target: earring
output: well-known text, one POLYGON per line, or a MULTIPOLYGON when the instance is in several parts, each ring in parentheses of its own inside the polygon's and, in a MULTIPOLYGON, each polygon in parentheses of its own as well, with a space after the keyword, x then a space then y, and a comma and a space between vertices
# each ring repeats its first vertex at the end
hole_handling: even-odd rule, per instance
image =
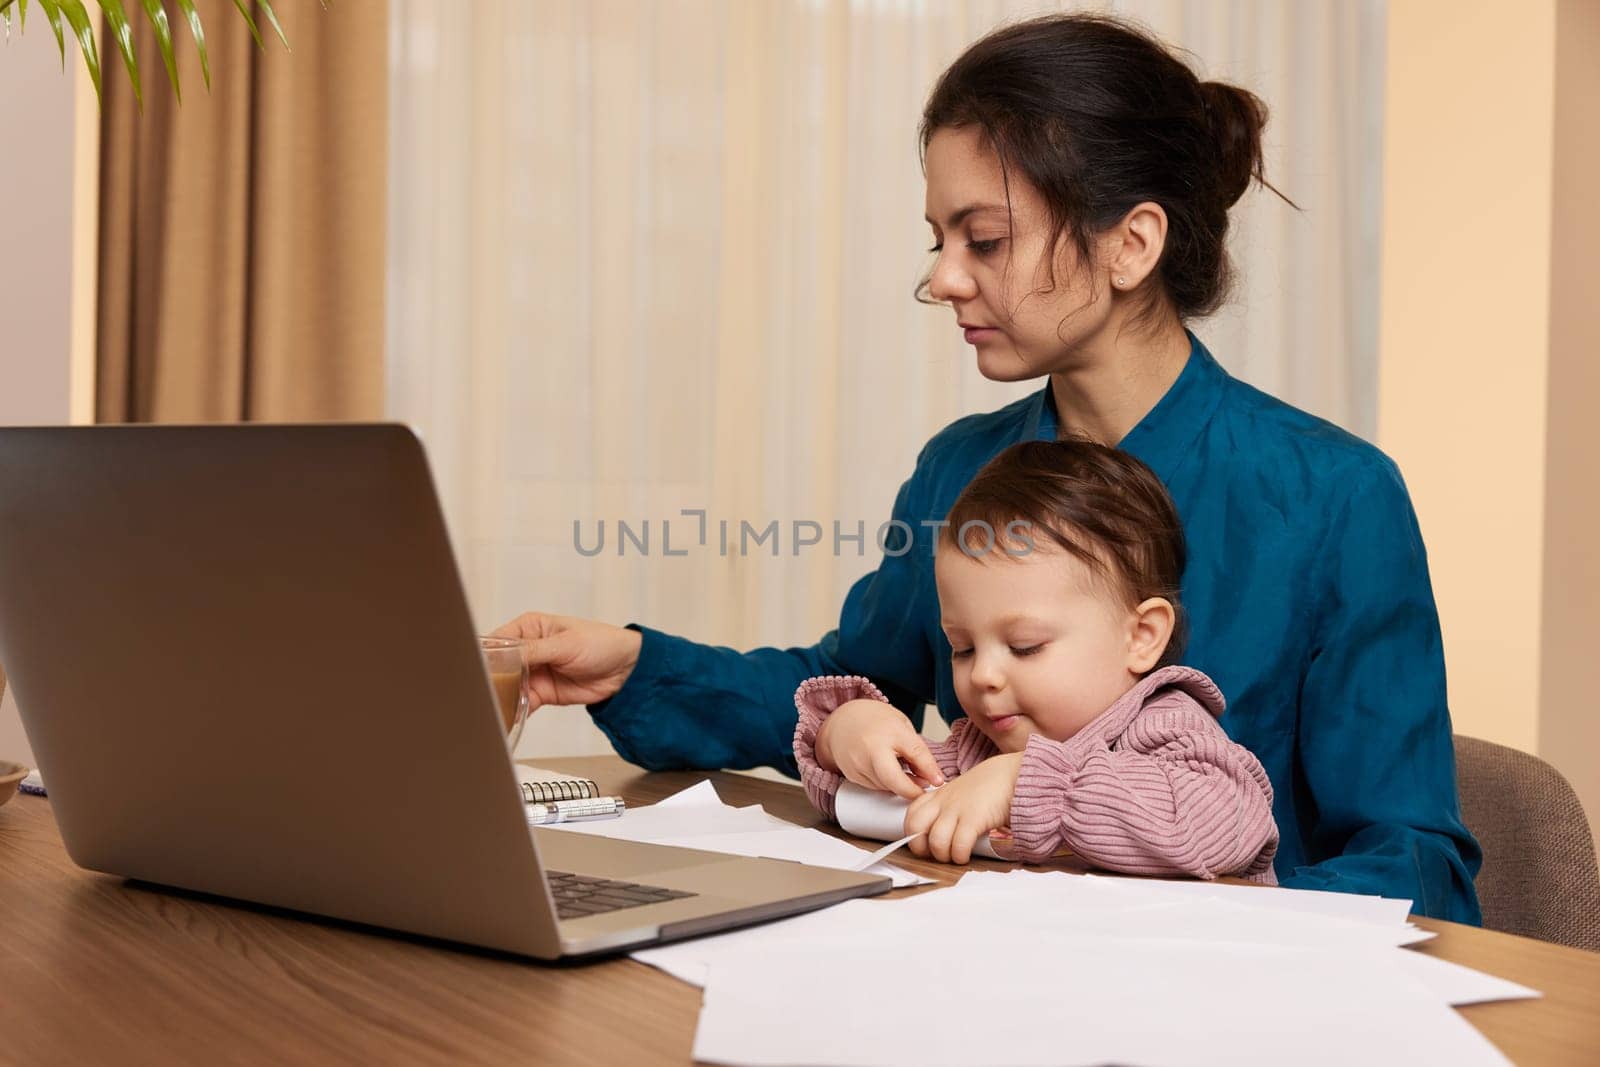
POLYGON ((1115 284, 1119 287, 1125 287, 1127 284, 1127 280, 1125 276, 1118 276, 1115 280, 1115 284))

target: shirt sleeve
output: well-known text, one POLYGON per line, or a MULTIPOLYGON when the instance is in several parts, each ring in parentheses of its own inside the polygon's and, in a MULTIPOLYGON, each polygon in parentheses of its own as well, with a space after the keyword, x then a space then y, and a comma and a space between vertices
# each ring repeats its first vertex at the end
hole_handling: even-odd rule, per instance
POLYGON ((588 706, 594 721, 625 760, 650 770, 744 768, 769 765, 798 777, 793 747, 796 718, 794 692, 805 679, 820 675, 860 675, 869 678, 920 730, 924 706, 933 700, 934 668, 924 622, 938 615, 920 571, 932 562, 919 556, 926 546, 912 534, 929 506, 924 474, 929 449, 924 448, 912 476, 900 487, 883 541, 884 556, 877 570, 856 581, 846 597, 838 628, 810 646, 745 651, 701 644, 634 624, 642 637, 639 660, 623 687, 611 699, 588 706))
POLYGON ((1236 873, 1268 881, 1279 835, 1272 814, 1272 786, 1255 756, 1228 738, 1205 710, 1190 701, 1168 699, 1147 708, 1133 722, 1115 747, 1051 741, 1038 735, 1029 738, 1014 793, 1010 824, 1019 858, 1045 859, 1063 845, 1090 863, 1112 870, 1147 875, 1183 874, 1207 879, 1236 873))
POLYGON ((1371 894, 1410 900, 1420 914, 1475 924, 1481 921, 1473 880, 1482 859, 1479 847, 1460 819, 1441 635, 1419 527, 1400 474, 1386 459, 1356 483, 1343 514, 1332 526, 1324 558, 1330 578, 1302 686, 1297 744, 1308 801, 1297 804, 1313 864, 1297 868, 1282 879, 1286 886, 1371 894))

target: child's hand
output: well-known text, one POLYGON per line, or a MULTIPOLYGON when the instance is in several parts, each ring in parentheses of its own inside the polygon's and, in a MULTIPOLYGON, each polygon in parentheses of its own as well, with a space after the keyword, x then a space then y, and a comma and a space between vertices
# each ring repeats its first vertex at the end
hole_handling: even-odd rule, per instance
POLYGON ((1008 826, 1014 792, 1023 757, 1022 752, 993 756, 954 779, 935 792, 927 793, 912 801, 905 816, 904 833, 925 835, 913 839, 908 846, 917 856, 931 855, 939 861, 963 864, 969 862, 974 844, 992 830, 1008 826))
POLYGON ((892 792, 908 799, 922 796, 926 785, 943 785, 944 778, 927 744, 903 713, 890 704, 868 698, 846 701, 831 713, 817 732, 815 750, 817 762, 825 770, 837 771, 850 781, 869 788, 892 792), (910 776, 902 766, 902 759, 912 769, 910 776))

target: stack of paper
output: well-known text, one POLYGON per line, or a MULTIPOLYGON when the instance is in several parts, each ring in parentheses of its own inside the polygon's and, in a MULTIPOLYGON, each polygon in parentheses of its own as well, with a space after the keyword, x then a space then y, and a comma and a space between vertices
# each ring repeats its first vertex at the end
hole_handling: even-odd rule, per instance
POLYGON ((1406 923, 1409 902, 1317 892, 1024 871, 969 873, 955 887, 897 901, 858 900, 780 923, 635 953, 636 958, 706 989, 693 1055, 700 1061, 749 1065, 1050 1064, 1230 1064, 1258 1060, 1319 1064, 1396 1062, 1505 1063, 1504 1058, 1450 1007, 1470 1002, 1538 996, 1535 991, 1403 948, 1434 936, 1406 923))
POLYGON ((741 808, 724 804, 709 781, 703 781, 652 806, 630 809, 622 818, 561 824, 550 828, 627 840, 658 843, 751 857, 791 860, 832 869, 863 871, 890 877, 896 887, 926 884, 931 881, 880 861, 891 849, 870 853, 816 829, 800 827, 771 815, 757 804, 741 808))

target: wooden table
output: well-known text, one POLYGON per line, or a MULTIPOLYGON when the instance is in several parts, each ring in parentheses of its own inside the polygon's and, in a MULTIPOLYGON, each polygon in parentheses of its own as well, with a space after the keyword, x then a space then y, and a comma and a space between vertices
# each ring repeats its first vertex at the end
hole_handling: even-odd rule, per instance
MULTIPOLYGON (((76 868, 67 857, 46 800, 22 795, 0 809, 0 1062, 44 1064, 87 1062, 425 1062, 583 1065, 688 1063, 701 991, 626 959, 571 966, 542 965, 167 891, 154 890, 76 868)), ((1600 955, 1444 922, 1420 920, 1441 935, 1419 949, 1543 990, 1544 999, 1466 1007, 1465 1016, 1518 1064, 1575 1064, 1600 1059, 1600 955)), ((615 758, 540 760, 541 765, 595 779, 635 804, 651 803, 705 776, 691 773, 645 774, 615 758)), ((819 822, 797 787, 737 775, 714 774, 718 790, 729 804, 758 804, 798 824, 819 822)), ((960 870, 900 854, 895 862, 948 884, 960 870)), ((979 859, 974 867, 1005 867, 979 859)))

